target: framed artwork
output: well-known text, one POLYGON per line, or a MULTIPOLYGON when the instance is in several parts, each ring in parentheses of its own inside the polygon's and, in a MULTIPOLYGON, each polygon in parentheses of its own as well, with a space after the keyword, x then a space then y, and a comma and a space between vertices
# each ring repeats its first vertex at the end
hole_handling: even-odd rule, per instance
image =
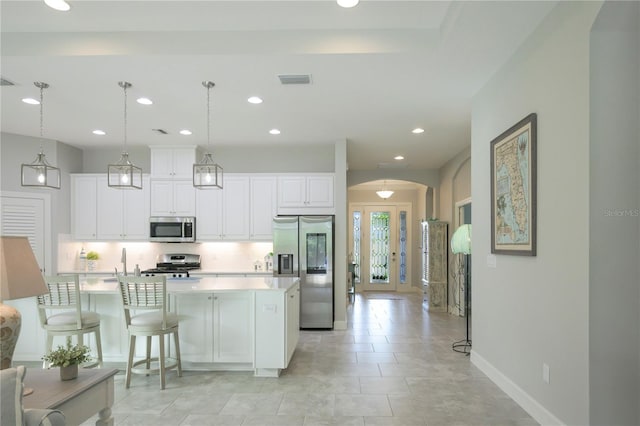
POLYGON ((536 186, 537 176, 536 170, 537 116, 533 112, 491 141, 491 253, 530 256, 536 256, 536 186))

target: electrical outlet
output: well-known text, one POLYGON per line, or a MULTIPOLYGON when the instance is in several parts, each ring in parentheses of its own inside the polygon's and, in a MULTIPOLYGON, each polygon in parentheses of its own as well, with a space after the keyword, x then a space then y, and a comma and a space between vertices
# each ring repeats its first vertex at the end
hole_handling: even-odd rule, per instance
POLYGON ((542 377, 543 381, 547 384, 550 384, 550 368, 548 364, 544 363, 543 364, 542 373, 542 377))

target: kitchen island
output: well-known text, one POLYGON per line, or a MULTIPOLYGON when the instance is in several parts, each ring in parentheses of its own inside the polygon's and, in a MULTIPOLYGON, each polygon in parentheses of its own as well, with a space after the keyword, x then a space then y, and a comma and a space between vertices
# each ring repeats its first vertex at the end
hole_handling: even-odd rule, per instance
MULTIPOLYGON (((166 280, 170 311, 177 313, 180 321, 179 328, 180 345, 183 370, 230 370, 253 371, 256 376, 277 377, 282 369, 287 368, 299 338, 299 278, 225 276, 202 276, 166 280)), ((83 308, 99 313, 101 317, 101 326, 103 357, 105 364, 123 368, 126 364, 128 345, 128 334, 125 327, 124 314, 116 277, 92 277, 81 277, 81 291, 83 299, 83 308)), ((17 350, 14 359, 29 361, 39 360, 44 352, 44 338, 40 341, 25 342, 26 345, 37 345, 41 350, 31 348, 29 352, 17 350), (38 354, 36 359, 32 359, 34 352, 38 354)), ((92 335, 87 343, 95 349, 95 343, 92 335)), ((143 357, 144 344, 136 355, 143 357)), ((172 344, 168 342, 169 351, 174 351, 172 344)), ((61 340, 55 341, 53 345, 62 344, 61 340)), ((158 351, 154 345, 152 352, 158 351)))

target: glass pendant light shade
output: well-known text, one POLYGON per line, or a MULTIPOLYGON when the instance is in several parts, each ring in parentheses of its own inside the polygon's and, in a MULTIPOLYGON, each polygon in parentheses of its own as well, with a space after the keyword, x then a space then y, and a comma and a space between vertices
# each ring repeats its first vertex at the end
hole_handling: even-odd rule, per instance
POLYGON ((108 165, 108 186, 123 189, 142 189, 142 169, 132 164, 129 160, 127 152, 123 152, 120 159, 117 163, 108 165))
POLYGON ((40 135, 41 143, 40 150, 35 159, 32 163, 24 164, 21 165, 21 186, 26 187, 35 187, 60 189, 60 169, 49 164, 43 151, 42 143, 43 135, 43 104, 44 106, 43 93, 44 89, 48 88, 49 84, 42 82, 34 82, 34 85, 40 89, 40 135))
MULTIPOLYGON (((200 162, 193 165, 193 186, 198 189, 223 189, 223 168, 213 160, 213 154, 210 152, 205 152, 200 162)), ((214 87, 216 83, 209 81, 203 81, 202 84, 207 90, 207 144, 210 145, 210 89, 214 87)))
POLYGON ((40 151, 33 162, 29 164, 21 164, 21 185, 27 187, 45 187, 49 188, 60 189, 60 169, 49 164, 47 161, 44 153, 40 151))
POLYGON ((127 139, 127 89, 133 86, 128 82, 122 81, 117 84, 124 90, 124 134, 123 151, 120 158, 116 163, 108 165, 108 186, 120 189, 142 189, 142 169, 136 166, 130 162, 128 152, 126 151, 127 139))
POLYGON ((464 224, 459 227, 454 233, 451 240, 451 248, 453 253, 456 254, 460 253, 463 254, 471 254, 471 224, 464 224))
POLYGON ((214 161, 211 153, 205 153, 201 161, 193 165, 193 186, 202 189, 214 189, 212 188, 222 189, 223 175, 223 168, 214 161))
POLYGON ((394 192, 395 191, 387 190, 379 190, 381 191, 377 191, 376 193, 379 197, 383 199, 389 199, 394 192))

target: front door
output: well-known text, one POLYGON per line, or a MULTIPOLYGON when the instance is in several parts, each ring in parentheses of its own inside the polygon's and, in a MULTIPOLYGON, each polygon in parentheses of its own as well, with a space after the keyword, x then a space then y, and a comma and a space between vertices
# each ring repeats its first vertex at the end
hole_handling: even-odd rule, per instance
POLYGON ((398 258, 396 212, 396 205, 372 205, 363 207, 362 214, 362 221, 361 236, 362 240, 361 263, 361 282, 364 290, 393 291, 397 289, 397 263, 398 258))

